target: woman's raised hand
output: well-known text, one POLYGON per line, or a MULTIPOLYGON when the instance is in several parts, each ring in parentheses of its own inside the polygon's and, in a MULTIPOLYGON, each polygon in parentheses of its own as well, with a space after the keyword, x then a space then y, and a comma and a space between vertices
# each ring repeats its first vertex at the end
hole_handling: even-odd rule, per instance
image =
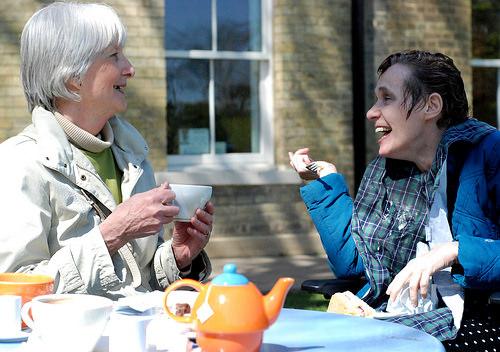
POLYGON ((288 153, 290 161, 290 164, 294 170, 298 173, 299 177, 305 180, 310 180, 317 179, 318 175, 312 171, 306 168, 306 164, 307 165, 313 162, 313 161, 308 154, 309 152, 309 148, 301 148, 294 152, 295 153, 289 152, 288 153))
POLYGON ((337 172, 336 166, 328 162, 323 161, 319 161, 315 162, 308 154, 309 152, 309 148, 301 148, 294 153, 290 152, 288 153, 290 161, 290 164, 302 179, 307 180, 313 180, 318 178, 323 177, 329 174, 337 172), (315 166, 312 168, 307 168, 313 165, 315 166))

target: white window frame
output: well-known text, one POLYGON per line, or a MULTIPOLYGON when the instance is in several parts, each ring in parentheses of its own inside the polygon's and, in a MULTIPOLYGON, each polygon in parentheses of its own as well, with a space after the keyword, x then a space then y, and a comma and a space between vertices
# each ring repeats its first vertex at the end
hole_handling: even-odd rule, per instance
POLYGON ((496 110, 497 124, 499 130, 500 128, 500 59, 471 59, 471 67, 492 68, 496 68, 497 74, 497 80, 496 101, 496 110))
POLYGON ((174 171, 186 170, 193 166, 206 168, 239 169, 243 167, 253 167, 257 166, 268 167, 274 165, 273 115, 272 62, 272 0, 261 0, 261 18, 262 26, 261 30, 262 52, 217 51, 217 18, 216 13, 217 0, 212 0, 211 11, 212 19, 212 50, 164 50, 165 59, 198 59, 209 60, 209 89, 208 94, 209 106, 210 152, 206 154, 192 155, 167 155, 169 170, 174 171), (237 153, 215 154, 215 117, 214 60, 248 60, 260 62, 259 104, 260 128, 259 134, 260 140, 258 153, 237 153))

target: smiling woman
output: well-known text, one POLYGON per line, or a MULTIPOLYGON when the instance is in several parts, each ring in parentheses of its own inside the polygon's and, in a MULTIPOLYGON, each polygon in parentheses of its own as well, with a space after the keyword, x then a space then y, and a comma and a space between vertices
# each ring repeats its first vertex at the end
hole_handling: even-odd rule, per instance
MULTIPOLYGON (((488 295, 500 286, 500 208, 500 131, 468 116, 468 105, 462 78, 452 59, 442 54, 415 50, 392 54, 383 61, 378 70, 379 76, 375 90, 376 101, 366 114, 378 134, 379 156, 368 165, 355 199, 350 198, 344 177, 337 173, 333 164, 322 162, 323 168, 312 168, 313 161, 306 147, 289 154, 291 165, 303 179, 314 180, 301 188, 301 195, 320 235, 332 269, 338 278, 366 277, 370 282, 357 293, 364 301, 381 311, 389 307, 410 306, 414 308, 405 317, 394 317, 389 320, 421 329, 443 340, 449 340, 449 350, 468 351, 467 347, 478 344, 460 330, 478 323, 487 327, 486 333, 500 327, 499 316, 485 310, 488 295)), ((487 340, 482 346, 489 348, 487 340)))
POLYGON ((421 170, 428 170, 432 163, 438 143, 441 138, 443 131, 437 127, 437 121, 442 111, 442 100, 439 94, 430 94, 425 104, 417 104, 413 102, 413 97, 408 97, 404 87, 412 74, 410 67, 400 64, 396 64, 388 68, 380 77, 375 88, 376 102, 368 111, 366 115, 369 121, 374 122, 379 144, 379 156, 411 161, 421 170))
POLYGON ((125 111, 127 107, 127 101, 125 95, 125 90, 127 79, 132 78, 135 72, 133 67, 124 54, 121 47, 116 46, 112 46, 105 49, 103 53, 97 56, 95 60, 89 67, 85 75, 80 79, 70 79, 67 84, 70 90, 79 97, 78 101, 63 99, 65 98, 55 98, 55 104, 60 113, 67 116, 70 121, 75 124, 94 135, 100 132, 108 119, 116 114, 125 111), (94 117, 89 120, 88 116, 94 117))
POLYGON ((126 30, 113 8, 96 4, 81 5, 56 3, 40 11, 37 16, 32 16, 27 22, 23 31, 23 40, 21 40, 21 72, 23 85, 30 111, 39 105, 49 110, 55 110, 55 97, 79 100, 77 92, 71 91, 67 85, 68 80, 74 80, 78 84, 96 58, 103 55, 106 50, 111 47, 123 48, 126 40, 126 30), (66 53, 57 57, 57 63, 48 53, 66 53), (68 30, 59 30, 66 27, 68 30))
POLYGON ((0 192, 9 202, 0 214, 3 230, 0 234, 0 242, 7 244, 0 248, 0 271, 39 272, 48 274, 55 278, 55 290, 62 293, 90 293, 115 298, 166 287, 175 280, 186 276, 200 280, 208 278, 211 268, 204 248, 208 242, 213 220, 214 206, 209 202, 183 224, 173 221, 180 209, 172 204, 175 194, 166 182, 157 188, 152 168, 147 158, 149 148, 140 133, 117 114, 127 109, 126 85, 136 72, 124 53, 126 30, 114 9, 106 5, 63 2, 55 2, 37 11, 26 23, 21 38, 21 77, 33 123, 18 135, 0 144, 0 162, 9 165, 9 170, 0 174, 0 192), (174 222, 172 240, 163 240, 163 225, 174 222))

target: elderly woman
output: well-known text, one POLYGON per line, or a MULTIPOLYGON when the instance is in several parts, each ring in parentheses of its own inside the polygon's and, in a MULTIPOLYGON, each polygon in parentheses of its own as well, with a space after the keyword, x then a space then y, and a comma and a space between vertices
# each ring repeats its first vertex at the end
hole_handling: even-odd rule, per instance
POLYGON ((212 226, 214 207, 210 202, 186 223, 174 222, 172 239, 164 242, 162 235, 163 225, 172 222, 179 209, 169 203, 176 197, 167 184, 157 187, 152 168, 147 159, 148 146, 136 129, 116 115, 127 108, 126 91, 127 81, 134 76, 134 68, 123 52, 126 36, 125 28, 114 10, 106 5, 56 2, 38 11, 27 22, 21 36, 21 77, 33 123, 22 132, 0 145, 0 160, 5 167, 0 176, 0 192, 2 199, 0 242, 0 271, 43 272, 55 276, 57 293, 88 293, 115 298, 156 289, 163 289, 178 278, 188 276, 202 281, 210 274, 210 263, 203 249, 208 241, 212 226))
MULTIPOLYGON (((488 319, 496 315, 485 310, 487 294, 500 288, 500 133, 495 128, 468 117, 468 105, 462 77, 451 59, 443 54, 409 50, 391 55, 383 61, 378 70, 379 77, 375 90, 376 101, 366 114, 378 135, 379 156, 368 165, 355 200, 350 199, 345 181, 333 164, 318 161, 314 173, 305 167, 313 162, 306 147, 290 154, 291 164, 303 179, 317 179, 301 188, 301 194, 319 233, 333 271, 339 278, 365 275, 369 282, 358 294, 368 303, 382 310, 386 308, 389 294, 389 309, 408 314, 391 320, 425 330, 442 340, 454 339, 462 321, 478 320, 493 328, 498 326, 498 320, 488 319), (438 294, 432 295, 435 286, 438 294)), ((449 348, 467 351, 467 343, 478 349, 477 343, 493 346, 499 340, 482 339, 473 328, 471 334, 461 333, 449 348), (468 343, 462 335, 472 336, 468 343)))

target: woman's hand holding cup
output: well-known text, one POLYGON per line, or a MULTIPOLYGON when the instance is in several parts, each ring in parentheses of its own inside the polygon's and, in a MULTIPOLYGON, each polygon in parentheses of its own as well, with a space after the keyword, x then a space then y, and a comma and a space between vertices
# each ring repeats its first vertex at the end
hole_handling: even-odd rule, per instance
POLYGON ((110 254, 113 254, 126 243, 133 239, 156 234, 162 229, 163 225, 172 222, 174 218, 179 212, 179 207, 171 204, 175 197, 175 193, 170 188, 167 182, 158 187, 146 192, 136 194, 129 199, 118 205, 108 218, 101 223, 99 227, 110 254))

